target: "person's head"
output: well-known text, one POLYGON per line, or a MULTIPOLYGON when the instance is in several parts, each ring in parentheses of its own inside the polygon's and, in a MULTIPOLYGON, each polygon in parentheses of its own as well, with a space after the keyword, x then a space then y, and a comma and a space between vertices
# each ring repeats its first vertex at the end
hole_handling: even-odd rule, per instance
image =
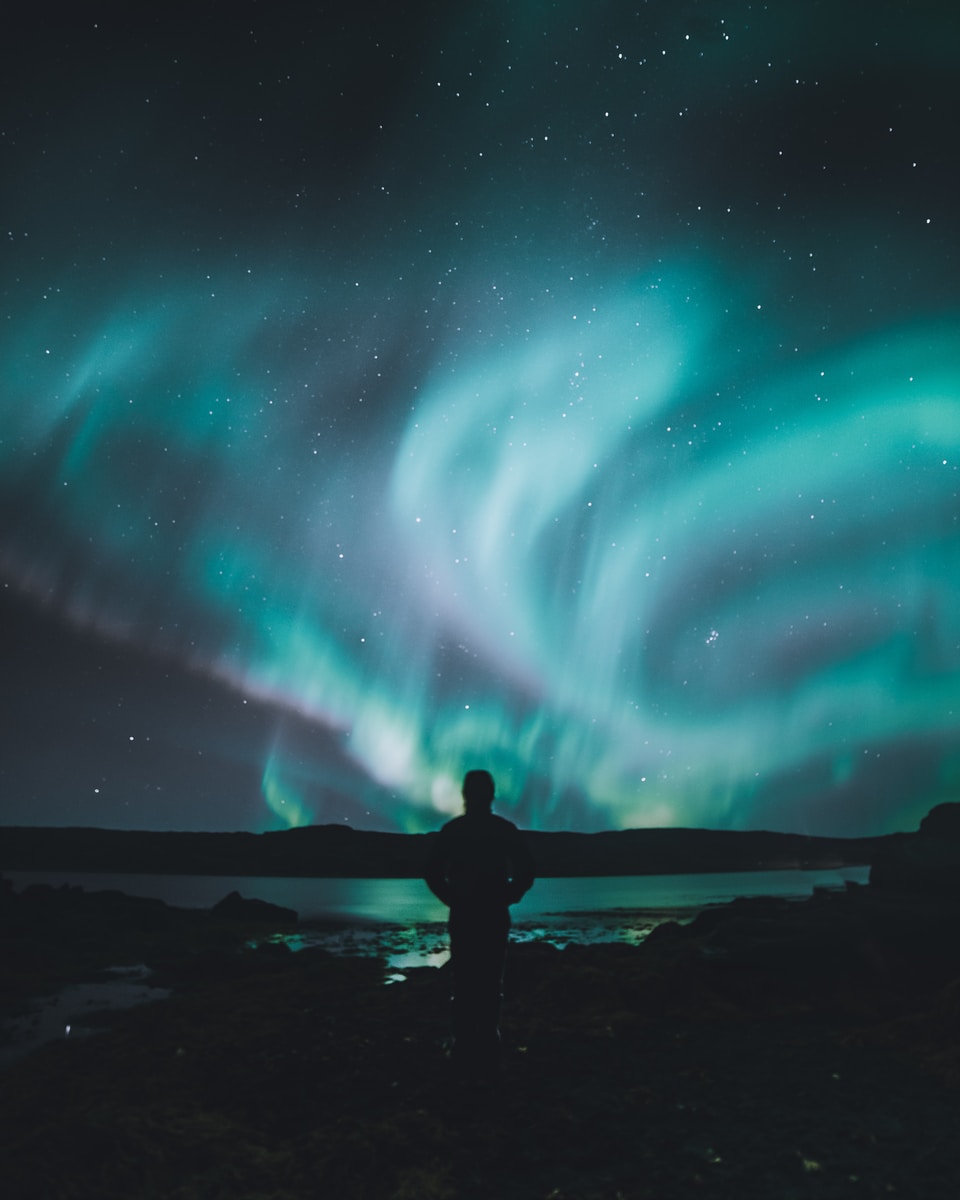
POLYGON ((481 813, 490 811, 494 799, 495 787, 492 775, 486 770, 479 769, 467 771, 463 781, 462 792, 466 813, 481 813))

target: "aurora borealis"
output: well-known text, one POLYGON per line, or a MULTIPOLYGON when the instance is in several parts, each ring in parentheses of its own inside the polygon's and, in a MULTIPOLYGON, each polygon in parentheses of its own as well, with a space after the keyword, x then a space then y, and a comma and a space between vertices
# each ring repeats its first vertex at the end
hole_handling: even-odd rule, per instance
POLYGON ((3 265, 0 274, 0 578, 5 610, 7 744, 0 770, 2 823, 265 829, 316 820, 411 831, 433 828, 458 807, 457 782, 467 765, 492 769, 508 816, 535 829, 683 825, 860 835, 912 827, 934 802, 960 797, 960 318, 957 281, 956 20, 950 5, 498 3, 339 7, 245 3, 140 12, 109 4, 79 5, 53 30, 40 12, 3 51, 3 265))

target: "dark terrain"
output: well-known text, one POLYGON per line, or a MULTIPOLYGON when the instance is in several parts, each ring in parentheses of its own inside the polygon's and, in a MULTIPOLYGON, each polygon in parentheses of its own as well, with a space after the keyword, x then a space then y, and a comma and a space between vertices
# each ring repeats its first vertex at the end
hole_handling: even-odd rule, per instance
MULTIPOLYGON (((265 833, 161 832, 88 828, 0 827, 0 870, 42 870, 219 875, 359 877, 419 877, 434 834, 406 834, 358 830, 342 825, 320 825, 265 833)), ((537 860, 539 875, 558 877, 685 873, 826 867, 870 864, 910 835, 855 839, 829 838, 762 831, 727 831, 656 828, 586 833, 529 831, 525 834, 537 860)))
POLYGON ((458 1076, 446 1054, 448 984, 445 969, 410 970, 405 981, 385 987, 383 962, 248 942, 296 926, 291 914, 242 906, 201 914, 119 896, 37 888, 3 898, 4 1012, 10 1014, 66 981, 94 977, 108 965, 146 961, 171 998, 110 1016, 107 1032, 48 1044, 5 1069, 0 1097, 0 1177, 8 1197, 289 1199, 314 1196, 573 1200, 670 1197, 954 1197, 960 1193, 960 898, 956 886, 960 847, 952 811, 874 868, 872 884, 803 901, 741 900, 703 913, 689 925, 663 924, 640 946, 552 947, 535 943, 512 947, 506 983, 503 1063, 480 1079, 458 1076))

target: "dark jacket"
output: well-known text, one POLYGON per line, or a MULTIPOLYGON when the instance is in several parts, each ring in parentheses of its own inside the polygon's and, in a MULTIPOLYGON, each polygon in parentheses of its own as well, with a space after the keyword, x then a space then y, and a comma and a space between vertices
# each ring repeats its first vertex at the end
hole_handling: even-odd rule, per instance
POLYGON ((427 859, 424 878, 433 893, 449 907, 487 908, 508 905, 517 902, 533 884, 535 875, 532 855, 517 826, 505 819, 486 811, 479 813, 468 813, 449 822, 439 831, 427 859))

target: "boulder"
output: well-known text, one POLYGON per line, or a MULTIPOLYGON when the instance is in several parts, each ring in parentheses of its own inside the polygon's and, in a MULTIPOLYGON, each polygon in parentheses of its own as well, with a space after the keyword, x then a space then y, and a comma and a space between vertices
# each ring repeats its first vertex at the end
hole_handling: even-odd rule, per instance
POLYGON ((920 823, 919 832, 923 835, 928 837, 960 842, 960 802, 947 802, 935 806, 920 823))
POLYGON ((279 924, 295 924, 298 920, 298 914, 295 910, 254 898, 244 898, 238 891, 233 891, 212 907, 211 914, 219 918, 234 921, 279 924))
POLYGON ((924 832, 898 844, 871 865, 869 881, 870 887, 918 896, 960 900, 960 841, 929 836, 924 832))

